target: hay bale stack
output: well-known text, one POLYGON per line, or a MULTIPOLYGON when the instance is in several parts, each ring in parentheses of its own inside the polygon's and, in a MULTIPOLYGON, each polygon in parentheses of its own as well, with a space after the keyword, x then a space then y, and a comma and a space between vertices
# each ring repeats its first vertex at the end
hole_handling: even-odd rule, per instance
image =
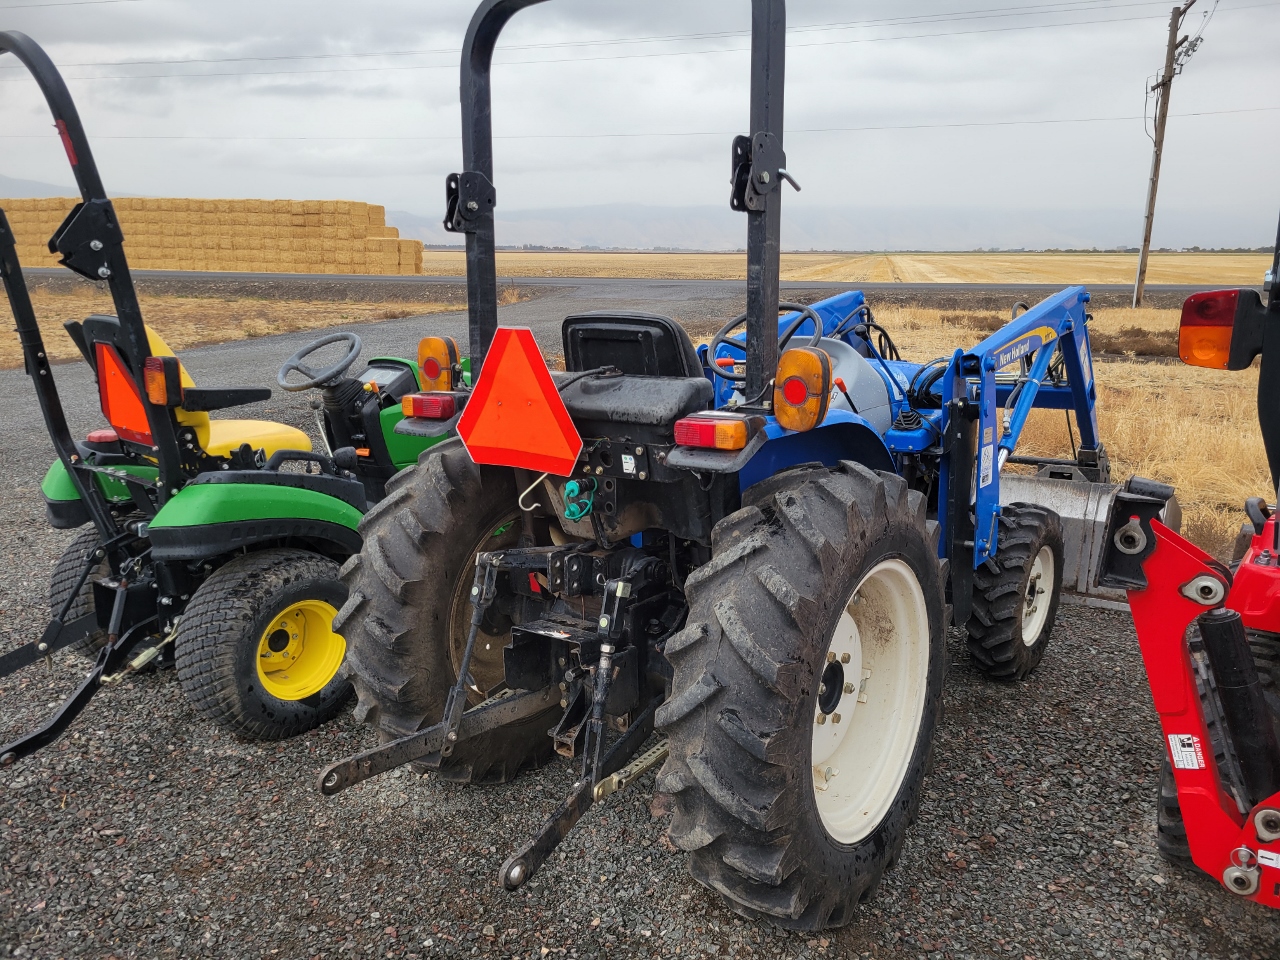
MULTIPOLYGON (((126 198, 113 201, 125 238, 125 251, 132 268, 161 270, 398 275, 422 273, 422 242, 400 238, 397 228, 385 225, 385 207, 356 201, 202 200, 171 198, 126 198)), ((19 259, 27 266, 54 266, 58 259, 47 251, 47 242, 77 201, 69 198, 0 200, 17 238, 19 259)))

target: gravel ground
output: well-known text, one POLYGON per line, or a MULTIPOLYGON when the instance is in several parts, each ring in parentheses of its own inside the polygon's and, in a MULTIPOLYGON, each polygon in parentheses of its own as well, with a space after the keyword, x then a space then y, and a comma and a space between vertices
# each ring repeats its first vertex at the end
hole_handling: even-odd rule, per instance
MULTIPOLYGON (((326 801, 314 787, 321 766, 372 744, 375 738, 347 713, 325 728, 283 744, 244 744, 194 715, 171 672, 149 674, 99 695, 60 743, 0 774, 0 957, 652 956, 657 957, 1068 957, 1273 958, 1280 955, 1280 915, 1236 900, 1208 879, 1160 861, 1153 845, 1154 798, 1161 744, 1128 615, 1066 607, 1045 661, 1029 682, 1013 686, 988 684, 969 666, 960 635, 952 634, 945 717, 920 816, 897 866, 853 925, 819 937, 796 935, 740 920, 689 876, 649 806, 652 777, 591 810, 541 874, 517 894, 505 893, 496 880, 498 866, 566 793, 570 772, 558 765, 500 788, 457 788, 400 770, 326 801)), ((49 457, 47 442, 18 407, 21 371, 1 376, 0 484, 10 521, 0 532, 0 551, 17 561, 0 569, 0 652, 27 641, 43 626, 48 571, 70 535, 47 529, 37 485, 49 457)), ((72 688, 84 666, 65 653, 50 670, 38 666, 0 681, 0 741, 29 728, 72 688)), ((198 379, 217 367, 222 382, 239 382, 266 355, 284 357, 295 340, 271 338, 188 353, 198 379)), ((257 413, 306 423, 304 399, 283 396, 257 413)), ((94 424, 78 395, 70 404, 74 430, 94 424)), ((76 366, 58 367, 59 381, 74 382, 76 366)))

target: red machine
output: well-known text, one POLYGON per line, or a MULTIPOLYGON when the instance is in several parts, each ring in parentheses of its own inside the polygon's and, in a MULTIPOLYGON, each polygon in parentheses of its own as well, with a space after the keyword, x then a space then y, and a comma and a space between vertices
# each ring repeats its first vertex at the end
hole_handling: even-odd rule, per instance
MULTIPOLYGON (((1126 590, 1166 747, 1158 820, 1158 839, 1162 854, 1172 859, 1188 859, 1238 896, 1280 908, 1280 716, 1264 691, 1280 647, 1280 525, 1264 501, 1254 497, 1245 506, 1250 521, 1230 569, 1163 525, 1158 517, 1173 489, 1135 477, 1118 496, 1110 520, 1100 584, 1126 590)), ((1275 263, 1266 280, 1267 305, 1253 289, 1195 294, 1184 305, 1178 342, 1182 361, 1193 365, 1234 370, 1246 369, 1260 355, 1259 418, 1274 484, 1280 472, 1280 246, 1278 237, 1275 263)))

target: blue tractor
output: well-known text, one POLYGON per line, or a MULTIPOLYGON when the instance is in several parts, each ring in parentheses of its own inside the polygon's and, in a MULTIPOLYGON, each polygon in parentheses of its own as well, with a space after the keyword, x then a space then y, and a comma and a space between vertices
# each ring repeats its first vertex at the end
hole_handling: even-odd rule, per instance
POLYGON ((563 321, 565 371, 549 373, 528 332, 497 327, 489 64, 499 33, 511 15, 541 0, 484 0, 471 22, 461 60, 464 172, 447 178, 448 228, 466 235, 473 386, 405 400, 423 413, 396 429, 431 437, 457 431, 387 483, 387 495, 362 521, 363 550, 342 569, 349 598, 334 624, 348 641, 347 668, 359 696, 357 716, 378 729, 380 745, 324 769, 318 785, 328 795, 403 763, 461 783, 500 783, 559 754, 581 771, 567 799, 499 871, 508 890, 525 884, 590 806, 662 763, 654 789, 672 798, 671 838, 688 853, 691 873, 742 913, 806 931, 846 923, 895 860, 918 806, 940 714, 948 626, 965 626, 978 667, 996 678, 1023 678, 1044 655, 1065 578, 1089 558, 1064 546, 1062 517, 1030 494, 1065 503, 1110 491, 1107 458, 1097 435, 1085 289, 1073 286, 1031 308, 979 344, 923 364, 904 361, 858 291, 807 306, 778 300, 781 183, 791 180, 783 150, 784 0, 753 0, 751 130, 733 142, 731 207, 747 217, 747 309, 699 350, 672 319, 637 312, 589 313, 563 321), (1013 452, 1032 407, 1067 409, 1081 436, 1073 460, 1038 461, 1013 452), (1004 476, 1010 463, 1041 467, 1041 476, 1004 476), (1015 478, 1021 502, 1006 501, 1015 478))

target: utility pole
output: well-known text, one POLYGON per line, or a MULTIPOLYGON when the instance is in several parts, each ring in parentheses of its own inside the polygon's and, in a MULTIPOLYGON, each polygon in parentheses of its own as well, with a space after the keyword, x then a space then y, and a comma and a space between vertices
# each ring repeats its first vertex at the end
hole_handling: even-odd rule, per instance
POLYGON ((1173 7, 1170 20, 1166 56, 1161 78, 1150 88, 1157 96, 1153 156, 1147 196, 1143 236, 1133 297, 1133 307, 1141 306, 1145 285, 1159 178, 1172 82, 1201 41, 1198 34, 1193 41, 1186 35, 1179 39, 1178 34, 1185 16, 1198 0, 1188 0, 1183 5, 1173 7))

